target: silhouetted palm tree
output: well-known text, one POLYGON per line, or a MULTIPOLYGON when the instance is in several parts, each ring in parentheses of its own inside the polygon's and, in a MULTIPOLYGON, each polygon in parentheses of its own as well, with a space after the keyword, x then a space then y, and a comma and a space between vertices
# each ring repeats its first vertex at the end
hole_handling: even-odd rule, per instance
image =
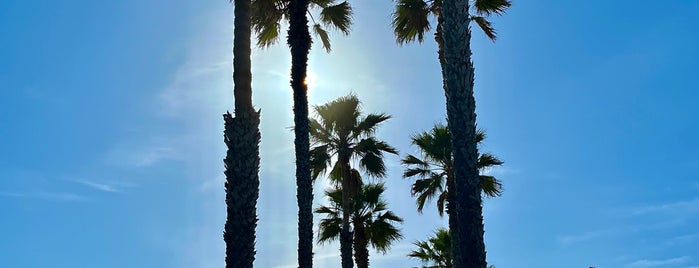
MULTIPOLYGON (((451 243, 451 236, 449 230, 444 228, 440 228, 435 232, 434 236, 430 237, 425 241, 417 241, 413 243, 419 248, 412 251, 407 256, 418 259, 424 264, 430 266, 423 266, 420 268, 452 268, 453 266, 451 243)), ((487 268, 495 268, 495 265, 488 265, 487 268)))
POLYGON ((482 208, 477 163, 475 102, 473 91, 474 68, 471 59, 470 39, 471 35, 469 23, 474 20, 491 39, 495 40, 495 31, 486 17, 494 14, 499 15, 504 13, 511 4, 509 0, 436 0, 432 1, 412 0, 399 0, 393 19, 394 32, 399 43, 416 40, 422 41, 426 31, 430 29, 429 14, 437 15, 437 30, 435 38, 439 46, 438 54, 442 71, 443 85, 446 97, 448 123, 452 132, 455 163, 454 169, 456 185, 457 215, 461 220, 459 227, 465 229, 453 235, 454 265, 458 268, 486 268, 486 260, 483 232, 482 208), (468 14, 472 7, 476 16, 468 14))
POLYGON ((234 0, 234 15, 233 73, 234 87, 234 117, 229 113, 224 114, 224 141, 227 147, 227 152, 224 161, 226 180, 225 184, 227 215, 223 236, 226 247, 226 254, 225 263, 227 268, 252 267, 255 257, 255 230, 257 223, 256 205, 259 194, 259 150, 260 134, 259 130, 260 114, 254 110, 252 101, 251 58, 250 1, 240 0, 234 0))
MULTIPOLYGON (((356 264, 358 268, 369 268, 369 257, 368 246, 370 245, 376 250, 385 254, 389 250, 392 243, 402 238, 401 232, 394 224, 404 221, 391 211, 387 209, 387 204, 381 197, 385 189, 384 184, 364 184, 359 187, 359 191, 352 198, 350 202, 351 218, 351 223, 354 229, 353 234, 353 240, 356 264)), ((330 201, 330 206, 321 206, 314 212, 327 215, 320 221, 319 235, 318 239, 319 243, 335 240, 339 237, 342 227, 342 190, 336 187, 325 192, 330 201)), ((353 174, 359 175, 358 171, 352 170, 353 174)))
POLYGON ((320 8, 320 23, 315 23, 313 28, 316 35, 320 37, 324 47, 327 51, 331 50, 328 35, 320 24, 338 29, 344 34, 348 34, 351 24, 352 8, 346 1, 338 4, 333 0, 252 0, 252 25, 257 35, 258 45, 264 47, 273 44, 278 40, 282 21, 288 19, 289 25, 287 40, 291 53, 291 87, 293 91, 296 171, 298 212, 298 233, 299 237, 298 248, 299 268, 312 268, 313 226, 312 203, 313 197, 309 149, 309 132, 307 87, 306 83, 308 56, 312 43, 308 26, 309 5, 320 8))
POLYGON ((430 265, 428 266, 422 266, 422 268, 453 268, 451 253, 451 237, 448 230, 444 228, 440 228, 435 233, 433 237, 429 237, 427 241, 417 241, 413 244, 419 248, 412 251, 407 256, 420 260, 423 264, 430 265))
POLYGON ((357 192, 360 184, 357 178, 352 176, 350 163, 354 161, 362 171, 372 177, 380 178, 386 176, 386 167, 383 159, 384 153, 398 154, 397 150, 386 143, 375 138, 374 134, 378 126, 392 117, 383 113, 363 116, 358 98, 352 94, 332 101, 326 104, 314 107, 318 119, 310 119, 311 135, 314 146, 311 151, 311 165, 313 169, 312 175, 314 179, 330 169, 330 178, 340 178, 340 184, 342 191, 343 220, 340 232, 340 240, 342 264, 343 268, 352 267, 352 239, 350 231, 350 215, 349 202, 353 193, 357 192), (336 160, 333 165, 333 156, 336 160))

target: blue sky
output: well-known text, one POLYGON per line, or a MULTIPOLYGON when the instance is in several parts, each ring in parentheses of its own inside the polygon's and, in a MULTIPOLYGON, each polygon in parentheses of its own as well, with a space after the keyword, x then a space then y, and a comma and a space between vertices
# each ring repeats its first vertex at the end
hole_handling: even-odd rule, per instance
MULTIPOLYGON (((0 178, 0 267, 222 267, 224 254, 221 234, 224 218, 222 162, 223 152, 221 114, 232 106, 231 58, 232 8, 226 1, 46 1, 2 0, 0 8, 0 178)), ((494 44, 476 30, 473 41, 479 126, 489 132, 484 149, 505 159, 506 166, 490 171, 504 182, 505 192, 501 198, 486 199, 484 207, 488 260, 498 267, 699 267, 699 140, 696 80, 699 75, 699 36, 696 31, 699 1, 666 1, 661 4, 632 1, 570 1, 536 0, 516 2, 507 15, 494 19, 501 38, 494 44)), ((349 38, 334 33, 332 54, 314 48, 309 66, 312 77, 310 104, 320 104, 353 91, 363 100, 365 112, 387 112, 394 116, 377 135, 406 153, 415 153, 408 136, 444 120, 444 101, 435 44, 428 38, 423 45, 396 46, 390 28, 391 1, 354 0, 356 23, 349 38)), ((295 267, 296 219, 291 99, 288 83, 289 53, 283 42, 271 48, 253 50, 254 104, 262 109, 261 184, 256 267, 295 267)), ((414 240, 423 239, 444 222, 432 209, 418 215, 409 193, 410 182, 400 178, 399 157, 389 157, 386 197, 392 210, 406 219, 402 227, 405 236, 387 256, 371 252, 373 267, 404 267, 419 264, 405 257, 414 240)), ((316 267, 338 267, 338 244, 316 247, 316 267)), ((315 205, 324 203, 320 194, 326 183, 317 182, 315 205)))

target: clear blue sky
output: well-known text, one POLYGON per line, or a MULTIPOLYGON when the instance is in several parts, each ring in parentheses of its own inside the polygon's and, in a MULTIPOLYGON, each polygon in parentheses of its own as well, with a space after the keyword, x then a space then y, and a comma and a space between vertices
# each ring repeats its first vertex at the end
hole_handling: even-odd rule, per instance
MULTIPOLYGON (((223 153, 221 113, 233 106, 231 75, 232 6, 225 1, 152 0, 148 1, 48 1, 4 0, 0 2, 0 230, 0 267, 183 267, 210 268, 223 266, 224 250, 221 234, 224 218, 222 162, 223 153)), ((699 267, 699 94, 697 82, 699 75, 699 1, 571 1, 533 0, 516 2, 507 15, 494 20, 501 38, 494 44, 474 30, 474 53, 479 125, 489 133, 484 149, 503 158, 507 165, 490 171, 505 183, 504 196, 484 201, 488 261, 498 267, 699 267)), ((317 48, 311 54, 310 68, 313 78, 309 101, 317 105, 353 91, 364 101, 365 111, 390 113, 394 116, 377 135, 407 153, 415 153, 408 136, 444 120, 445 111, 435 46, 430 38, 423 45, 396 46, 389 26, 392 1, 354 0, 356 25, 350 38, 334 34, 334 50, 330 55, 317 48)), ((288 84, 289 53, 283 42, 267 50, 254 49, 254 102, 262 111, 262 158, 257 267, 295 267, 296 215, 292 136, 291 94, 288 84)), ((405 236, 387 256, 371 252, 373 267, 405 267, 419 264, 405 257, 415 239, 423 239, 444 222, 432 209, 419 216, 409 193, 410 182, 400 178, 399 157, 390 157, 387 198, 391 209, 406 219, 402 227, 405 236)), ((338 244, 330 244, 316 248, 316 267, 338 267, 338 244)), ((322 204, 323 181, 317 183, 316 205, 322 204)))

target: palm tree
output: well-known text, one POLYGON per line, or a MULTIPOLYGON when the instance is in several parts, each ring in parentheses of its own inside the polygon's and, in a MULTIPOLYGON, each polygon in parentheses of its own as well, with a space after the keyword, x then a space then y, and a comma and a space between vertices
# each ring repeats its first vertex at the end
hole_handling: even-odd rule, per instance
POLYGON ((448 229, 441 228, 436 231, 435 232, 434 236, 425 241, 417 241, 412 243, 419 248, 410 252, 408 256, 419 260, 424 264, 430 264, 430 266, 422 266, 422 268, 453 268, 452 261, 451 237, 448 229))
MULTIPOLYGON (((408 256, 419 260, 424 264, 428 264, 431 266, 423 266, 420 268, 452 268, 453 266, 451 243, 451 236, 449 230, 444 228, 439 228, 432 237, 430 237, 425 241, 417 241, 413 244, 419 248, 410 252, 408 256)), ((495 268, 495 265, 488 265, 487 268, 495 268)))
MULTIPOLYGON (((385 189, 384 184, 364 184, 352 198, 350 204, 350 208, 352 216, 351 223, 354 229, 353 236, 355 259, 358 268, 369 268, 369 257, 368 246, 370 245, 376 250, 384 254, 389 250, 392 243, 402 238, 400 230, 393 225, 404 220, 397 216, 391 211, 387 209, 387 204, 381 197, 385 189)), ((330 206, 321 206, 314 212, 327 215, 320 223, 318 242, 322 243, 334 240, 338 238, 342 229, 342 189, 336 187, 325 192, 330 201, 330 206)), ((352 172, 358 176, 359 172, 353 169, 352 172)))
POLYGON ((240 0, 234 0, 234 15, 233 73, 234 85, 234 117, 229 113, 224 114, 224 141, 227 147, 227 152, 224 161, 226 181, 225 185, 227 212, 227 217, 224 228, 223 238, 226 245, 226 252, 225 263, 227 268, 238 267, 253 267, 255 256, 255 230, 257 223, 256 205, 259 194, 259 150, 260 134, 259 130, 260 114, 254 110, 252 99, 251 70, 251 38, 250 15, 250 1, 240 0))
MULTIPOLYGON (((425 203, 437 197, 437 207, 439 215, 443 216, 445 206, 450 217, 454 207, 449 204, 454 202, 453 197, 450 193, 454 188, 453 159, 449 129, 445 125, 437 124, 428 132, 423 132, 412 137, 412 144, 418 146, 421 153, 422 158, 409 154, 400 162, 407 167, 403 175, 406 178, 418 177, 411 187, 411 194, 416 197, 418 212, 422 213, 425 203)), ((483 194, 489 197, 496 197, 502 195, 502 183, 493 176, 480 174, 480 183, 483 194)), ((481 173, 490 168, 501 165, 505 163, 491 154, 485 153, 478 156, 478 168, 481 173)), ((476 137, 478 145, 487 137, 485 131, 479 130, 476 137)))
POLYGON ((463 228, 464 232, 452 229, 455 233, 453 246, 455 267, 486 268, 485 248, 483 238, 483 228, 481 194, 477 164, 475 99, 473 93, 474 68, 471 59, 470 39, 471 35, 469 23, 473 20, 483 29, 488 37, 494 40, 496 36, 493 26, 486 18, 491 15, 502 15, 512 4, 509 0, 398 0, 398 4, 393 16, 394 32, 399 43, 417 40, 422 41, 426 31, 430 29, 429 14, 435 14, 437 18, 437 30, 435 37, 439 47, 438 54, 442 71, 443 85, 445 92, 448 123, 451 130, 455 163, 454 167, 455 181, 456 209, 459 222, 458 228, 463 228), (468 13, 473 6, 474 16, 468 13))
POLYGON ((324 174, 332 166, 330 177, 340 181, 342 192, 342 227, 340 231, 340 241, 342 264, 343 268, 352 267, 352 239, 350 231, 350 201, 352 193, 356 193, 359 188, 360 182, 352 173, 350 163, 355 162, 361 170, 372 177, 381 178, 386 175, 386 168, 383 158, 384 153, 398 154, 397 150, 386 143, 375 138, 374 133, 381 123, 391 118, 390 116, 382 113, 363 116, 358 98, 352 94, 339 98, 326 104, 314 107, 318 119, 310 120, 311 136, 314 146, 311 150, 311 158, 312 176, 315 180, 319 175, 324 174), (336 161, 333 165, 333 157, 336 161))
POLYGON ((252 0, 252 25, 257 35, 257 46, 265 47, 275 43, 279 38, 281 20, 288 19, 289 25, 287 41, 291 54, 291 84, 294 104, 293 109, 294 117, 297 199, 299 209, 298 216, 298 259, 300 268, 312 268, 313 246, 313 224, 312 205, 313 195, 309 149, 310 145, 309 136, 308 106, 306 77, 308 57, 312 43, 308 27, 309 4, 322 9, 320 13, 320 23, 315 23, 314 28, 316 35, 320 38, 326 50, 330 51, 330 44, 327 33, 320 24, 337 29, 348 35, 351 24, 352 7, 346 2, 336 4, 334 0, 252 0))

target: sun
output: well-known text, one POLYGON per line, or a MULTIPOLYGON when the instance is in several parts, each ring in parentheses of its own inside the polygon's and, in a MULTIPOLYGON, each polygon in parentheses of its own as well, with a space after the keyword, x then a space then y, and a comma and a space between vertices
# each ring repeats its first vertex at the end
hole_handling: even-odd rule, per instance
POLYGON ((315 86, 316 85, 317 77, 314 72, 308 71, 306 77, 304 81, 304 83, 309 89, 315 86))

